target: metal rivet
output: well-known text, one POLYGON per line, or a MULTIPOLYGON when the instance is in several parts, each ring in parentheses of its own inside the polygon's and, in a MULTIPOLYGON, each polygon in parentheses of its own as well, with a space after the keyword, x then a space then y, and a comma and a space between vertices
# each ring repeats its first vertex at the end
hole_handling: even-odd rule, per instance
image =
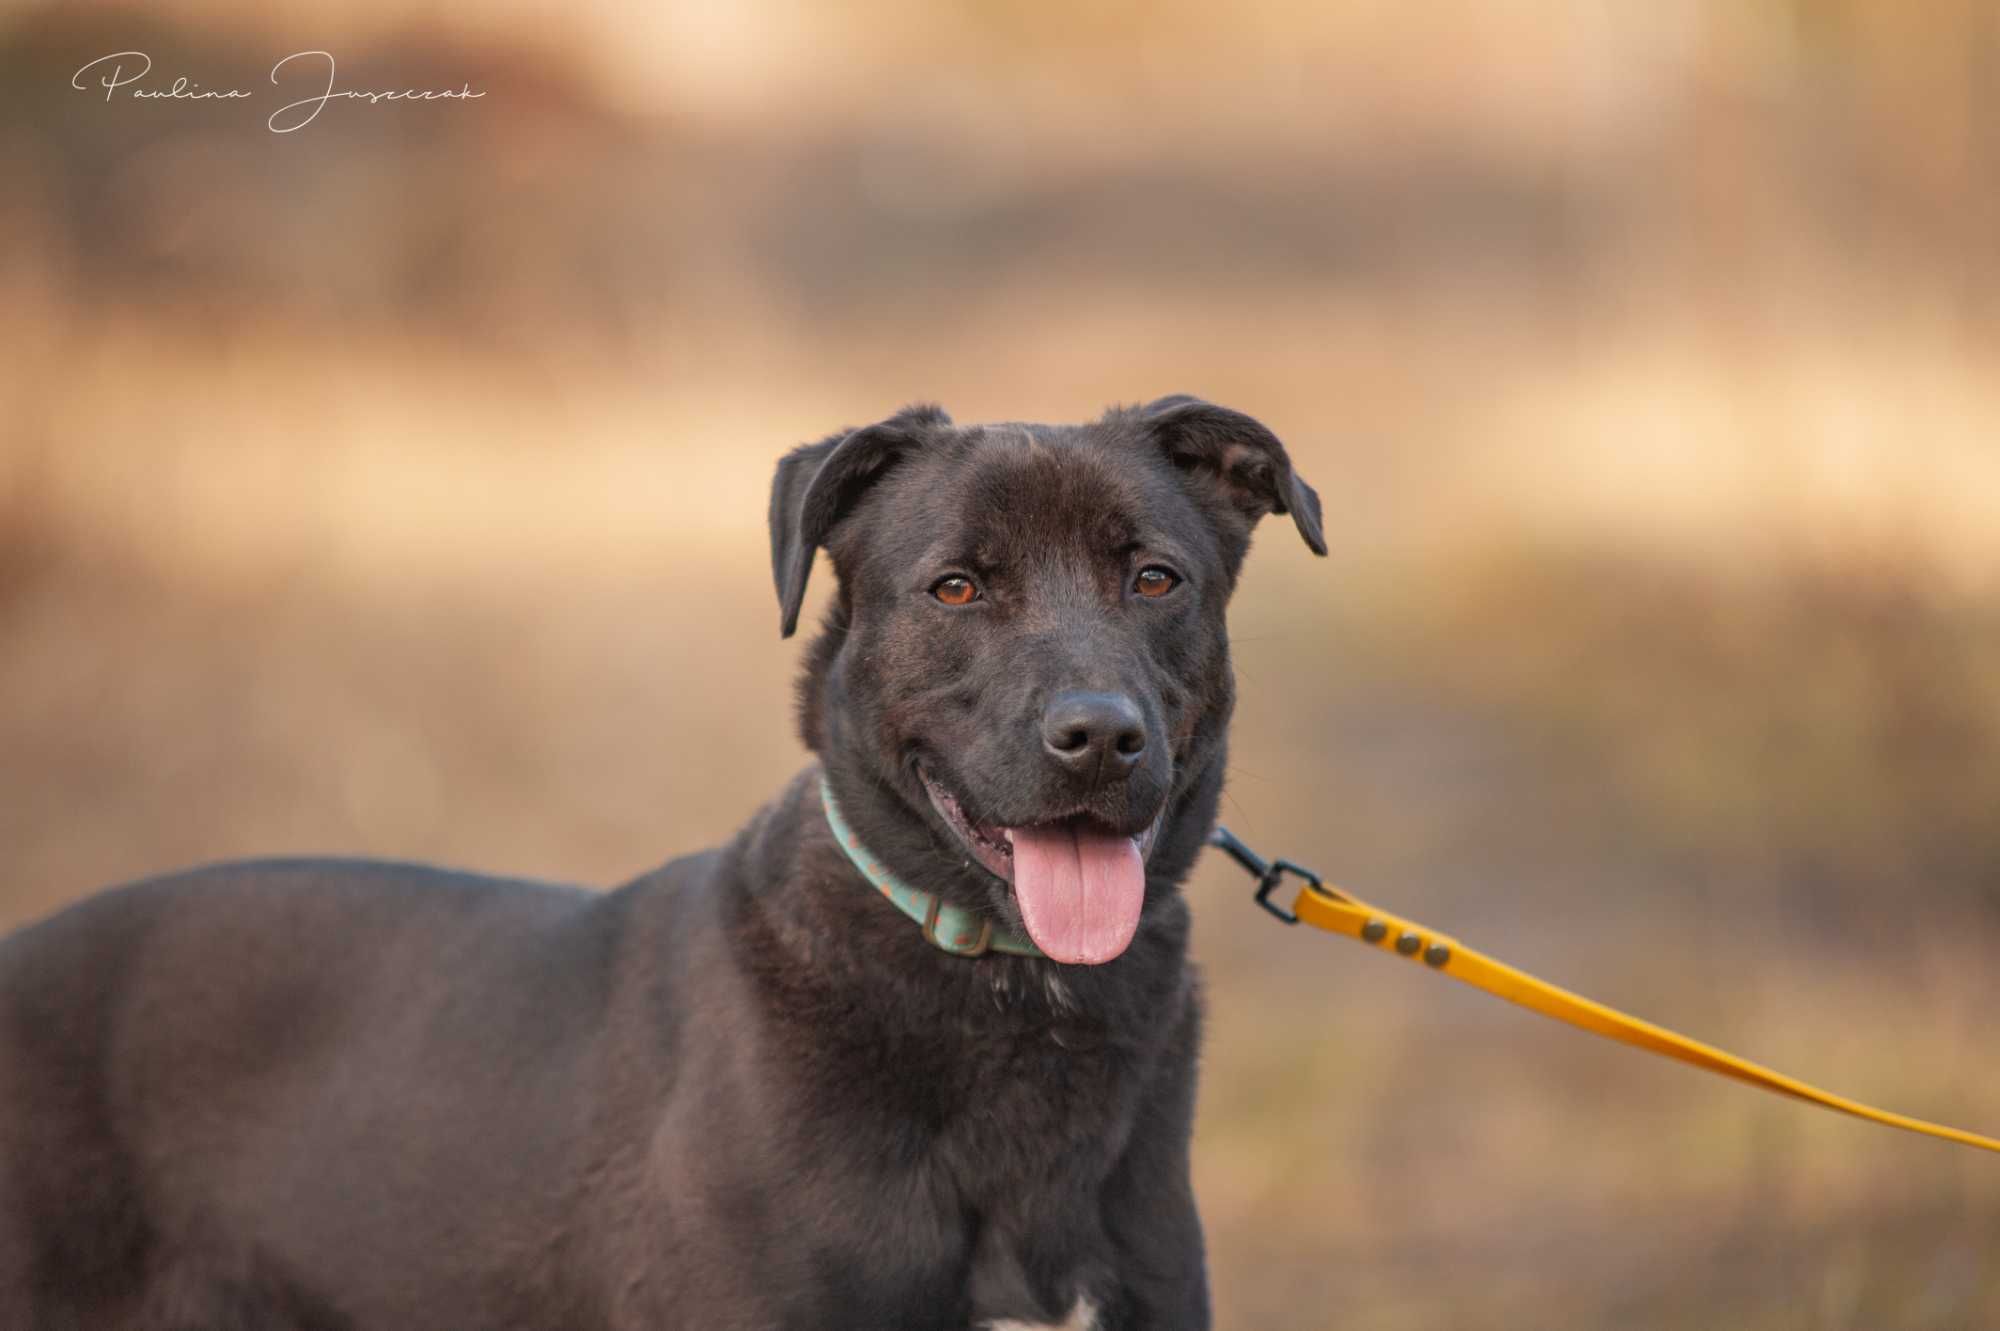
POLYGON ((1387 936, 1387 923, 1379 919, 1369 919, 1362 928, 1361 933, 1362 939, 1372 944, 1379 943, 1387 936))
POLYGON ((1451 956, 1451 949, 1445 943, 1433 943, 1425 950, 1424 959, 1426 963, 1433 967, 1441 967, 1447 963, 1451 956))
POLYGON ((1406 931, 1397 938, 1395 945, 1397 951, 1406 956, 1414 955, 1422 945, 1422 939, 1415 933, 1406 931))

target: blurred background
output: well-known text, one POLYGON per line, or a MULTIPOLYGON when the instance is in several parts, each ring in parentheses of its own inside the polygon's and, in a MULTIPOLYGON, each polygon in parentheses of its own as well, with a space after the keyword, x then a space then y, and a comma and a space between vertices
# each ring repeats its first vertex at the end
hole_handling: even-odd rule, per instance
MULTIPOLYGON (((1241 699, 1226 820, 1254 844, 1567 985, 1863 1099, 2000 1132, 2000 264, 2000 9, 1977 0, 1447 4, 947 3, 556 5, 197 0, 150 6, 0 3, 0 926, 19 924, 110 882, 203 860, 285 851, 397 856, 609 885, 728 834, 802 762, 787 692, 803 643, 778 640, 762 515, 773 459, 789 446, 928 397, 960 418, 1085 419, 1109 404, 1194 391, 1269 422, 1326 500, 1331 560, 1267 524, 1233 615, 1241 699), (272 64, 315 47, 336 54, 341 88, 477 88, 479 101, 330 106, 301 132, 270 134, 272 64), (152 56, 148 87, 246 88, 247 101, 145 101, 70 88, 85 61, 128 49, 152 56)), ((1192 883, 1212 1011, 1196 1159, 1221 1327, 1966 1328, 2000 1326, 2000 1171, 1987 1159, 1767 1097, 1578 1034, 1253 910, 1238 872, 1212 857, 1192 883)))

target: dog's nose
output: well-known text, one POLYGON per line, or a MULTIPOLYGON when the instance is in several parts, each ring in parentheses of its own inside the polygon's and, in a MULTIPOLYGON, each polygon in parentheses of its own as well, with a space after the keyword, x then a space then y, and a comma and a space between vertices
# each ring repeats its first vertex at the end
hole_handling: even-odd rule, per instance
POLYGON ((1044 713, 1042 727, 1045 749, 1060 763, 1078 773, 1094 773, 1105 779, 1121 779, 1131 774, 1146 746, 1144 719, 1135 701, 1122 694, 1067 692, 1054 696, 1044 713))

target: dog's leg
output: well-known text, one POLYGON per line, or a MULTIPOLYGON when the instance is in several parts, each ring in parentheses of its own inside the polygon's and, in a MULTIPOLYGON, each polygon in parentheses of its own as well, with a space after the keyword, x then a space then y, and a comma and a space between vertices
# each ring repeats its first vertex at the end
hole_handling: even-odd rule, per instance
POLYGON ((1117 1250, 1121 1292, 1118 1306, 1104 1310, 1104 1328, 1145 1328, 1149 1331, 1206 1331, 1211 1324, 1203 1236, 1191 1184, 1190 1147, 1196 1080, 1194 1052, 1199 1042, 1199 1000, 1190 993, 1180 1026, 1161 1059, 1159 1081, 1141 1097, 1142 1107, 1129 1144, 1106 1186, 1104 1211, 1107 1229, 1117 1250))

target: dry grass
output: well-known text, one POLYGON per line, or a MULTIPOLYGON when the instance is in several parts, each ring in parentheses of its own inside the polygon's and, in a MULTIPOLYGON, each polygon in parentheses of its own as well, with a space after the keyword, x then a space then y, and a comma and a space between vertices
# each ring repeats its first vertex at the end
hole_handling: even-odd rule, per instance
MULTIPOLYGON (((210 364, 128 328, 52 366, 38 402, 48 447, 26 468, 0 635, 0 832, 12 851, 6 916, 21 920, 106 882, 193 860, 296 849, 403 856, 607 883, 724 834, 800 761, 785 705, 794 646, 776 641, 758 515, 770 458, 788 443, 860 411, 831 386, 777 402, 721 381, 703 398, 605 379, 574 394, 496 385, 446 358, 414 375, 397 355, 241 348, 210 364)), ((1243 698, 1227 818, 1247 835, 1560 981, 1868 1099, 1990 1128, 1995 1084, 1974 1061, 1994 999, 1993 802, 1995 604, 1925 555, 1875 552, 1746 566, 1702 548, 1664 556, 1644 525, 1653 490, 1632 495, 1634 541, 1607 545, 1595 501, 1566 529, 1558 505, 1473 511, 1434 483, 1444 464, 1384 463, 1370 444, 1334 438, 1296 392, 1274 410, 1342 518, 1336 559, 1320 565, 1275 528, 1261 542, 1235 617, 1243 698)), ((2000 1193, 1974 1160, 1647 1062, 1250 912, 1234 872, 1213 864, 1195 882, 1214 1012, 1197 1160, 1225 1326, 1534 1326, 1956 1327, 2000 1317, 2000 1193)), ((1346 416, 1392 418, 1397 402, 1342 403, 1346 416)), ((1440 459, 1477 452, 1471 437, 1432 441, 1440 459)))

